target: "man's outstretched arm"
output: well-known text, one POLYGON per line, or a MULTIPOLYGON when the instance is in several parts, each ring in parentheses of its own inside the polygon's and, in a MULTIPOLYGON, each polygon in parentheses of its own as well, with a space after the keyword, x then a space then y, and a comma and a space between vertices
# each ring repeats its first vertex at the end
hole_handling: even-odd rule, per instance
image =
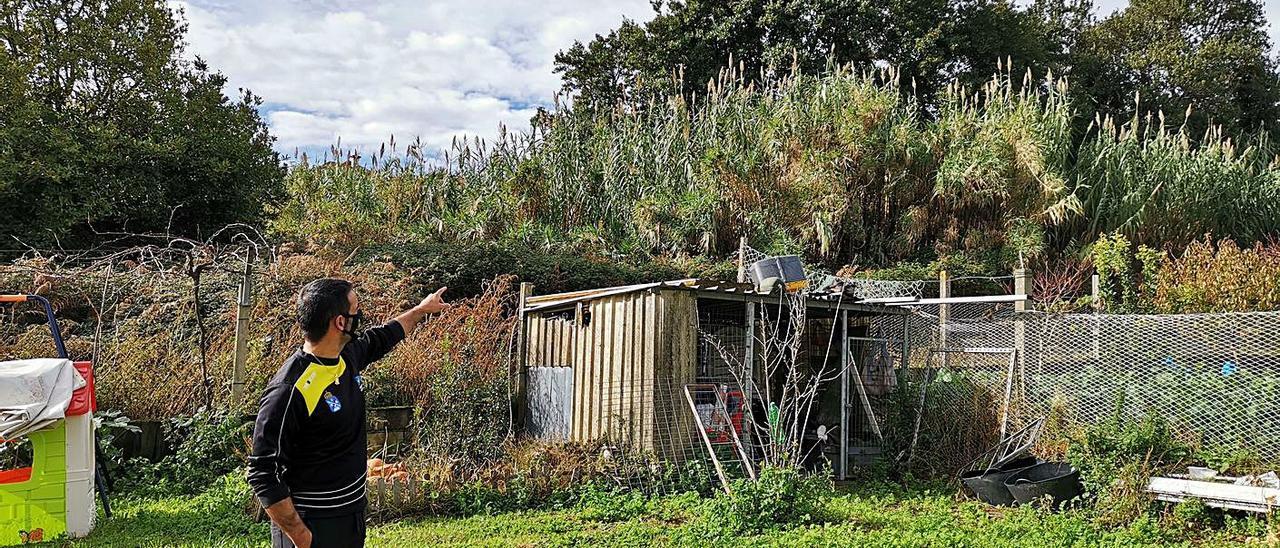
POLYGON ((442 287, 422 300, 418 305, 402 313, 395 318, 395 321, 399 322, 404 331, 407 337, 422 322, 426 315, 440 312, 448 309, 451 305, 443 300, 443 294, 447 289, 447 287, 442 287))
POLYGON ((354 351, 362 357, 361 367, 377 361, 391 351, 394 346, 409 335, 423 320, 426 315, 447 310, 451 305, 443 301, 442 296, 447 287, 443 287, 424 299, 416 306, 399 314, 392 320, 383 325, 366 330, 353 343, 354 351))

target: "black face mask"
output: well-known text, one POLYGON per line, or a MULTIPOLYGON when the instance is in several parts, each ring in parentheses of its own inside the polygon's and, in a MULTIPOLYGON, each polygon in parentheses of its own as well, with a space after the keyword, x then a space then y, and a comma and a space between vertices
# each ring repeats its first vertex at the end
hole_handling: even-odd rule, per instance
POLYGON ((362 311, 358 311, 353 314, 342 313, 339 315, 347 319, 346 325, 346 329, 343 329, 342 332, 353 338, 357 337, 359 330, 364 319, 362 311))

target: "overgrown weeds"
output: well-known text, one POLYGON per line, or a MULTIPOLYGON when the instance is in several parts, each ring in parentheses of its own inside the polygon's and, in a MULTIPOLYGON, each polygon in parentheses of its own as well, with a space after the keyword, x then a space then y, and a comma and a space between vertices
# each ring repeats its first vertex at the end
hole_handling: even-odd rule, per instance
POLYGON ((464 466, 482 465, 499 454, 502 442, 511 434, 510 382, 514 352, 517 294, 514 289, 514 277, 501 277, 489 284, 481 295, 457 302, 448 310, 431 319, 399 347, 395 360, 380 365, 394 382, 401 397, 416 404, 417 415, 413 430, 417 435, 417 450, 424 455, 446 459, 464 466))
POLYGON ((137 496, 157 496, 201 493, 218 482, 219 478, 243 467, 247 457, 252 426, 240 417, 201 409, 195 416, 168 420, 164 426, 164 438, 174 445, 174 452, 154 464, 139 457, 122 462, 106 463, 113 468, 115 490, 137 496))
POLYGON ((702 522, 709 531, 736 535, 757 534, 782 527, 808 523, 820 520, 821 498, 832 489, 828 474, 811 475, 797 469, 768 467, 761 470, 757 481, 739 480, 732 482, 729 493, 718 495, 709 502, 702 515, 702 522))

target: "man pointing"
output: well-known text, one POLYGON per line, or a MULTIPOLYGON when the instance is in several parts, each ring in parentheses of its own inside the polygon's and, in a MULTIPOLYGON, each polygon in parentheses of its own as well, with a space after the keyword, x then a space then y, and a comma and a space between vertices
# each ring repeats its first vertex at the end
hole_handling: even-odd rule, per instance
POLYGON ((350 281, 323 277, 304 286, 298 298, 298 322, 304 334, 303 346, 287 359, 264 391, 255 425, 247 479, 272 522, 273 547, 363 547, 365 537, 366 415, 361 373, 367 365, 383 357, 429 314, 447 309, 442 288, 385 324, 360 332, 363 316, 357 296, 350 281))

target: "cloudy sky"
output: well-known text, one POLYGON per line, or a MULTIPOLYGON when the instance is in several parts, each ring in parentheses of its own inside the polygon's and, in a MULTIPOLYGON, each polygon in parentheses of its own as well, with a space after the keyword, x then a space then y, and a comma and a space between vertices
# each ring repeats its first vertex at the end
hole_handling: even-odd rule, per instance
MULTIPOLYGON (((188 54, 201 56, 229 77, 228 91, 246 87, 266 100, 261 110, 278 140, 275 148, 289 156, 299 149, 314 155, 341 139, 342 146, 371 150, 394 134, 399 143, 420 137, 429 150, 444 149, 455 135, 494 136, 500 124, 522 129, 538 106, 548 105, 560 82, 552 70, 554 53, 574 43, 615 28, 624 16, 643 21, 652 16, 649 0, 548 0, 540 2, 509 0, 364 1, 354 0, 172 0, 172 5, 184 11, 190 25, 188 54)), ((1098 0, 1099 10, 1109 14, 1127 0, 1098 0)), ((1280 18, 1280 0, 1266 0, 1270 20, 1280 18)), ((1273 43, 1280 37, 1273 27, 1273 43)))

